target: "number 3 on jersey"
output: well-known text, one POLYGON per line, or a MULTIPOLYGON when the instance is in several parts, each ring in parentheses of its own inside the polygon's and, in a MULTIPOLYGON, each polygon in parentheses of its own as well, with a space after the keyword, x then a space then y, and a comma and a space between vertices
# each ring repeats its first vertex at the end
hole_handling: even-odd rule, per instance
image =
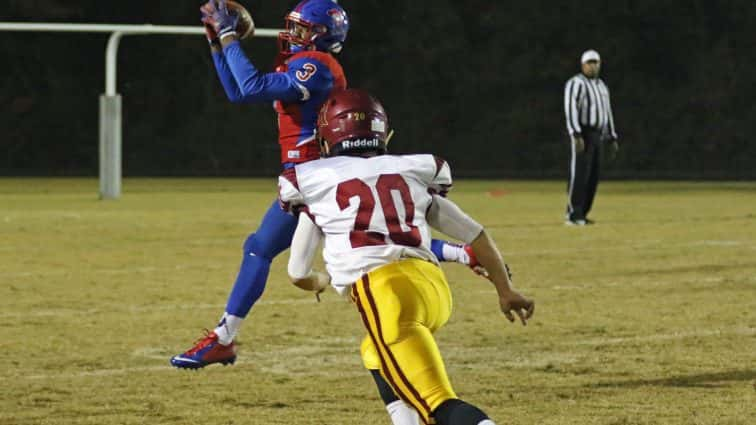
POLYGON ((299 81, 304 82, 308 81, 317 71, 317 67, 311 63, 307 63, 302 66, 302 69, 296 71, 296 77, 299 81))
MULTIPOLYGON (((415 208, 409 187, 404 179, 398 174, 384 174, 379 176, 375 187, 378 194, 388 231, 388 236, 395 244, 414 247, 421 246, 422 238, 417 226, 413 225, 415 208), (398 191, 404 207, 405 214, 404 221, 410 231, 404 231, 399 220, 397 209, 391 191, 398 191)), ((360 179, 353 179, 339 184, 337 188, 337 203, 342 211, 349 207, 351 197, 359 197, 359 206, 353 229, 350 233, 350 241, 353 248, 368 246, 386 245, 385 234, 378 232, 370 231, 370 223, 375 207, 375 199, 370 187, 360 179)))

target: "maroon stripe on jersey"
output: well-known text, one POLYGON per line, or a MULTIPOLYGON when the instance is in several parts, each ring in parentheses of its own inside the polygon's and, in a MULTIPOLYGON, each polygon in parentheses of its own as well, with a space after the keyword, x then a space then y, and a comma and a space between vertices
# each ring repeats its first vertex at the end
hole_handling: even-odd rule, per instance
POLYGON ((308 206, 304 205, 297 209, 298 212, 301 213, 305 213, 311 219, 313 223, 315 223, 315 219, 314 215, 310 212, 310 210, 308 206))
POLYGON ((434 178, 436 178, 442 169, 444 165, 446 162, 445 160, 439 157, 434 155, 434 157, 436 165, 436 171, 434 175, 434 178))
POLYGON ((411 392, 416 399, 419 400, 426 414, 425 416, 430 417, 432 411, 430 407, 424 399, 420 395, 416 388, 412 385, 400 367, 396 359, 385 340, 383 336, 380 323, 380 319, 374 298, 370 289, 370 283, 368 275, 363 276, 363 282, 366 296, 367 296, 371 309, 375 318, 378 337, 382 345, 385 349, 393 365, 402 381, 411 392))
POLYGON ((283 171, 284 172, 280 175, 282 176, 288 180, 299 192, 300 189, 298 184, 297 177, 296 169, 294 166, 283 171))

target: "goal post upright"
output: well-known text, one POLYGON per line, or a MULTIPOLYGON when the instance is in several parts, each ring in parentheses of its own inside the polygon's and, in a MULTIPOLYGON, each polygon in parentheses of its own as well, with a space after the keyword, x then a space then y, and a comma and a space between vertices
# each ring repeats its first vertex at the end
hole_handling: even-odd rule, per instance
MULTIPOLYGON (((0 22, 0 31, 49 32, 111 33, 106 50, 105 71, 106 75, 105 92, 99 98, 99 196, 101 200, 117 199, 121 196, 122 180, 122 99, 117 90, 117 57, 121 38, 126 35, 144 35, 155 34, 178 35, 205 35, 203 27, 187 26, 133 25, 99 24, 43 23, 26 23, 0 22)), ((276 37, 281 30, 257 28, 254 37, 276 37)))
POLYGON ((117 54, 121 39, 124 33, 119 30, 111 34, 108 41, 106 51, 106 84, 105 93, 100 96, 99 115, 99 197, 104 200, 111 199, 117 199, 121 196, 122 166, 122 146, 121 142, 122 130, 122 121, 121 96, 117 92, 117 54))

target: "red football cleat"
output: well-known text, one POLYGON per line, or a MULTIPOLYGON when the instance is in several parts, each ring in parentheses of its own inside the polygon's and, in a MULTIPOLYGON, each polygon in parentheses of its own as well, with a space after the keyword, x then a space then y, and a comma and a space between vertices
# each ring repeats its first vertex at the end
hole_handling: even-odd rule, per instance
POLYGON ((180 355, 173 356, 170 361, 173 366, 178 368, 193 369, 201 368, 214 363, 219 363, 225 365, 234 363, 236 359, 236 347, 234 342, 228 345, 223 345, 218 342, 218 336, 213 332, 205 330, 205 336, 197 341, 191 349, 180 355))

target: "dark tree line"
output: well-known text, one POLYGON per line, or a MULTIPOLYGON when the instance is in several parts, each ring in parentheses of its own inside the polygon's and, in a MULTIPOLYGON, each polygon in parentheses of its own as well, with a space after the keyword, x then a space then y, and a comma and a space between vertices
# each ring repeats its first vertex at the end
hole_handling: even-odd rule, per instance
MULTIPOLYGON (((603 77, 610 87, 623 151, 606 172, 622 177, 756 178, 756 148, 751 135, 756 133, 756 52, 756 3, 749 1, 687 1, 631 0, 558 2, 539 0, 508 2, 492 0, 451 1, 341 0, 351 17, 352 31, 341 59, 351 85, 371 90, 384 102, 397 133, 391 148, 403 152, 433 152, 448 158, 458 175, 489 177, 546 177, 566 174, 567 151, 562 104, 563 83, 578 70, 578 57, 585 48, 596 48, 604 59, 603 77)), ((124 97, 124 171, 126 175, 268 175, 278 173, 275 117, 269 105, 231 105, 226 101, 213 69, 204 39, 184 36, 132 36, 123 39, 119 59, 119 91, 124 97)), ((0 33, 0 175, 95 175, 97 170, 98 96, 103 92, 105 35, 0 33)), ((8 0, 0 12, 0 21, 104 22, 197 25, 199 2, 68 0, 8 0)), ((292 1, 243 0, 261 27, 279 27, 292 1)), ((269 69, 277 47, 273 39, 258 39, 245 44, 251 60, 261 68, 269 69)))

